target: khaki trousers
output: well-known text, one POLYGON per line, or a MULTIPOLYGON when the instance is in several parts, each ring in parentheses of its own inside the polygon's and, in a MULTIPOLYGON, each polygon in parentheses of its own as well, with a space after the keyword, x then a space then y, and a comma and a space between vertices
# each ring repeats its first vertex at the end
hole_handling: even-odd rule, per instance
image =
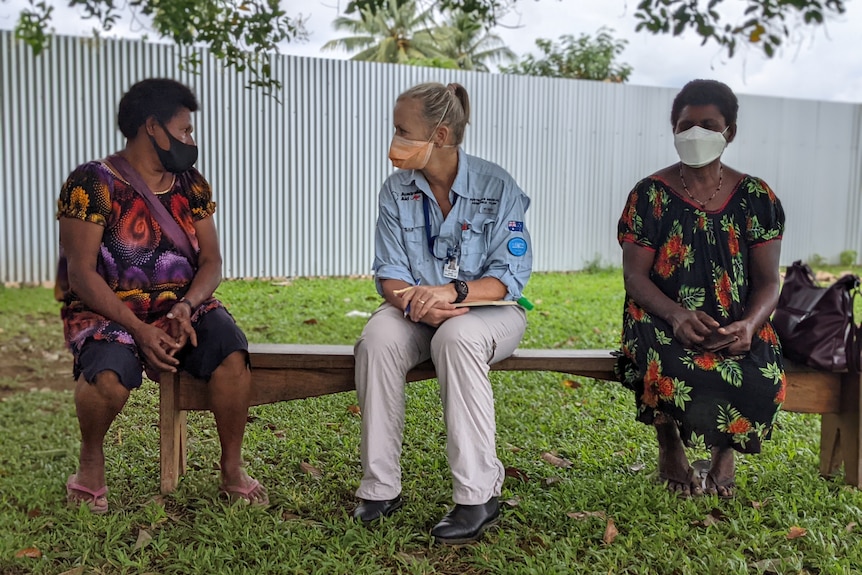
POLYGON ((360 450, 363 477, 356 494, 361 499, 378 501, 392 499, 401 492, 401 472, 400 461, 405 413, 405 376, 411 368, 429 358, 433 360, 438 378, 447 435, 447 454, 453 482, 453 499, 456 504, 471 505, 486 503, 491 497, 499 496, 504 478, 504 467, 496 455, 494 399, 488 376, 489 365, 510 356, 519 344, 526 327, 525 311, 518 306, 493 306, 472 308, 469 313, 447 320, 437 328, 405 319, 399 309, 385 302, 373 313, 355 347, 355 382, 362 415, 362 432, 360 450))

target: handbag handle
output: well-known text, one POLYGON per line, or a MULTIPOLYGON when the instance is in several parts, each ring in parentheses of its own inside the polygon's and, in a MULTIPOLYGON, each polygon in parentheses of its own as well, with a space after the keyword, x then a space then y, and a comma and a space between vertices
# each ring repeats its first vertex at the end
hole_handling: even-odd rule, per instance
POLYGON ((139 174, 126 159, 118 154, 114 154, 105 158, 102 162, 129 182, 133 190, 138 193, 147 205, 153 217, 159 225, 165 235, 174 245, 180 253, 194 265, 196 265, 197 257, 187 234, 150 189, 139 174))

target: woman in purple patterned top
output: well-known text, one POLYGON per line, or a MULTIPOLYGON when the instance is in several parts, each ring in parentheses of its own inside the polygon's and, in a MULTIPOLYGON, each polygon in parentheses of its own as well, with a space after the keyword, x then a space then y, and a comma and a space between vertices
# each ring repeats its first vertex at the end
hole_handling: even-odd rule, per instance
POLYGON ((267 490, 242 469, 241 451, 250 395, 250 378, 246 338, 213 293, 221 281, 221 257, 213 215, 215 208, 208 182, 192 167, 198 155, 192 134, 191 113, 198 109, 197 99, 188 87, 168 79, 147 79, 132 86, 119 103, 118 124, 127 141, 125 149, 105 160, 86 163, 74 169, 61 190, 57 213, 67 278, 59 278, 65 339, 74 356, 75 400, 82 438, 79 468, 67 481, 67 499, 74 504, 86 503, 93 512, 104 513, 107 507, 103 441, 108 428, 129 397, 130 391, 141 385, 143 369, 154 379, 161 372, 176 372, 179 368, 209 382, 212 405, 221 444, 221 490, 231 498, 254 504, 268 504, 267 490), (169 222, 162 224, 143 197, 146 190, 136 189, 128 180, 143 182, 179 226, 191 247, 187 252, 171 237, 169 222))

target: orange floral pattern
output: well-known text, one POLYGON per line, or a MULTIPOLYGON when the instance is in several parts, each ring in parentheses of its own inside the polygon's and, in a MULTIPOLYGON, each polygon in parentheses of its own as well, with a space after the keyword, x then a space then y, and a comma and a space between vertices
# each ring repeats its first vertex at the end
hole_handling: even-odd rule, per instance
POLYGON ((683 243, 681 235, 675 235, 670 237, 658 251, 658 257, 654 265, 655 272, 663 278, 669 278, 674 274, 679 266, 683 264, 688 254, 689 247, 683 243))

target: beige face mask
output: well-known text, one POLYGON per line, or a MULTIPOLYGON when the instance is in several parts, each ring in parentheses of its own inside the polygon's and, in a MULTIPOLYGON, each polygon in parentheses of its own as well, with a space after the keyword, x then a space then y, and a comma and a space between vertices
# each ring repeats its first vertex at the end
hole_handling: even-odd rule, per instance
MULTIPOLYGON (((426 141, 411 140, 397 135, 393 135, 389 150, 389 158, 396 168, 408 170, 420 170, 424 169, 428 162, 434 147, 432 140, 437 129, 441 124, 447 113, 451 100, 450 98, 440 119, 432 131, 430 138, 426 141)), ((442 146, 445 147, 456 147, 454 146, 442 146)))
POLYGON ((392 162, 394 167, 407 170, 411 169, 420 170, 424 168, 427 164, 433 149, 433 143, 430 141, 422 141, 410 140, 400 136, 394 135, 391 142, 389 150, 389 158, 392 162))

